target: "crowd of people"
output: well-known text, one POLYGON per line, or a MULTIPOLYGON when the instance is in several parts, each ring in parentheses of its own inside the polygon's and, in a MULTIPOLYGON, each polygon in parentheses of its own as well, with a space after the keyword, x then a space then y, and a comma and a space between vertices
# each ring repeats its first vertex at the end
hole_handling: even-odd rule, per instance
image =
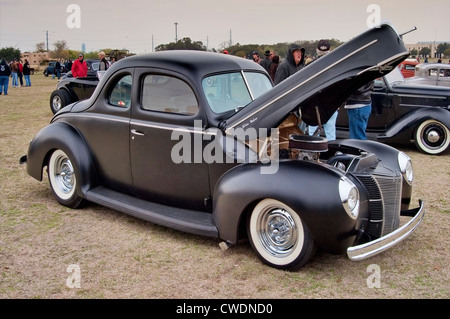
POLYGON ((10 76, 12 81, 11 86, 14 87, 26 87, 31 86, 31 82, 30 77, 31 71, 29 63, 27 59, 24 59, 24 64, 22 61, 15 59, 7 63, 3 58, 0 62, 0 94, 8 95, 9 80, 10 76), (23 84, 25 80, 25 85, 23 84))
MULTIPOLYGON (((272 50, 265 51, 264 58, 261 58, 258 51, 252 51, 252 57, 253 61, 259 64, 268 72, 275 86, 316 60, 329 53, 331 48, 329 41, 323 39, 318 42, 316 50, 317 57, 314 60, 305 56, 305 49, 295 43, 289 45, 287 55, 281 64, 280 59, 272 50)), ((358 90, 342 105, 347 111, 349 122, 349 137, 353 139, 367 139, 366 130, 371 111, 371 103, 372 105, 371 95, 373 91, 374 80, 358 90)), ((336 122, 338 115, 338 110, 336 110, 326 123, 322 124, 322 130, 317 126, 308 126, 304 123, 301 123, 300 129, 312 136, 323 134, 329 141, 336 140, 336 122)))
MULTIPOLYGON (((11 77, 11 87, 27 87, 31 86, 31 81, 30 79, 31 71, 30 64, 26 58, 23 63, 19 59, 14 59, 8 63, 4 59, 0 59, 0 94, 8 95, 9 83, 11 77)), ((68 60, 64 62, 59 60, 56 61, 53 73, 52 80, 56 77, 60 79, 62 70, 71 70, 73 77, 87 77, 88 67, 84 57, 83 53, 80 53, 75 61, 68 60)), ((98 54, 100 61, 99 71, 106 71, 113 62, 106 60, 106 53, 102 51, 98 54)))

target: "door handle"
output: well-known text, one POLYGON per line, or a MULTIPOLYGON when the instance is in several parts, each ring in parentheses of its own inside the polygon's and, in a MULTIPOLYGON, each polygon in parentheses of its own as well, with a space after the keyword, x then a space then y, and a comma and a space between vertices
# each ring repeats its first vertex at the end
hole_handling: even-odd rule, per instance
POLYGON ((131 132, 133 134, 141 136, 145 136, 145 133, 144 133, 140 131, 138 131, 134 129, 132 129, 131 132))

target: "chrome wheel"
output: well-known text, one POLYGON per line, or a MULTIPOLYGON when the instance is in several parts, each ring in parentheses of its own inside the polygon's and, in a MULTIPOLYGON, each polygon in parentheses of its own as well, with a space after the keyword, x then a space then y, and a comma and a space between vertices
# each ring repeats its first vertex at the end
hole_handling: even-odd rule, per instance
POLYGON ((264 199, 255 207, 249 219, 248 228, 251 243, 260 258, 266 263, 278 268, 293 270, 301 267, 312 257, 314 244, 311 236, 309 232, 304 226, 298 214, 285 204, 273 199, 264 199))
POLYGON ((59 111, 61 109, 62 105, 62 101, 60 96, 56 95, 55 95, 52 100, 52 107, 54 111, 55 109, 55 112, 59 111))
POLYGON ((72 196, 75 191, 76 182, 76 178, 74 170, 71 162, 67 155, 61 150, 56 150, 52 155, 50 159, 49 164, 48 171, 50 180, 53 190, 59 198, 66 200, 72 196))
POLYGON ((48 163, 48 174, 50 186, 54 195, 59 202, 64 205, 73 208, 78 207, 82 202, 82 198, 77 195, 77 183, 76 172, 72 163, 68 155, 63 150, 57 150, 52 153, 48 163))
POLYGON ((426 153, 436 155, 442 153, 447 150, 450 143, 450 131, 445 125, 438 121, 434 120, 427 120, 419 125, 415 132, 415 143, 418 149, 426 153))

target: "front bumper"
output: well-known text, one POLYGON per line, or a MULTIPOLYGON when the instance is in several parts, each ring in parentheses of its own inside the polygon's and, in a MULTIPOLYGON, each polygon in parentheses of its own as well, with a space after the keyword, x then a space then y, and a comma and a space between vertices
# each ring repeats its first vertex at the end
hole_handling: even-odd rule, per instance
POLYGON ((424 204, 422 200, 419 200, 419 207, 402 214, 403 215, 412 216, 412 219, 405 224, 401 227, 390 233, 384 236, 370 242, 363 244, 355 246, 349 247, 347 250, 347 254, 350 259, 354 261, 359 261, 371 257, 384 251, 392 247, 400 242, 404 239, 408 237, 418 226, 422 220, 425 213, 424 204))

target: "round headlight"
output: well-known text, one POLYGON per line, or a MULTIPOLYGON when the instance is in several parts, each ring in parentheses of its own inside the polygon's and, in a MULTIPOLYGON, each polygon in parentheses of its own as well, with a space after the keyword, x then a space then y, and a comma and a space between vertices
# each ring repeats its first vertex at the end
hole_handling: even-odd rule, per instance
POLYGON ((360 202, 359 193, 358 189, 353 182, 344 176, 340 179, 339 186, 339 192, 342 204, 347 213, 352 219, 356 219, 358 217, 359 211, 360 202))
POLYGON ((398 163, 402 174, 407 183, 411 185, 413 181, 413 171, 412 162, 409 156, 402 152, 399 152, 398 157, 398 163))

